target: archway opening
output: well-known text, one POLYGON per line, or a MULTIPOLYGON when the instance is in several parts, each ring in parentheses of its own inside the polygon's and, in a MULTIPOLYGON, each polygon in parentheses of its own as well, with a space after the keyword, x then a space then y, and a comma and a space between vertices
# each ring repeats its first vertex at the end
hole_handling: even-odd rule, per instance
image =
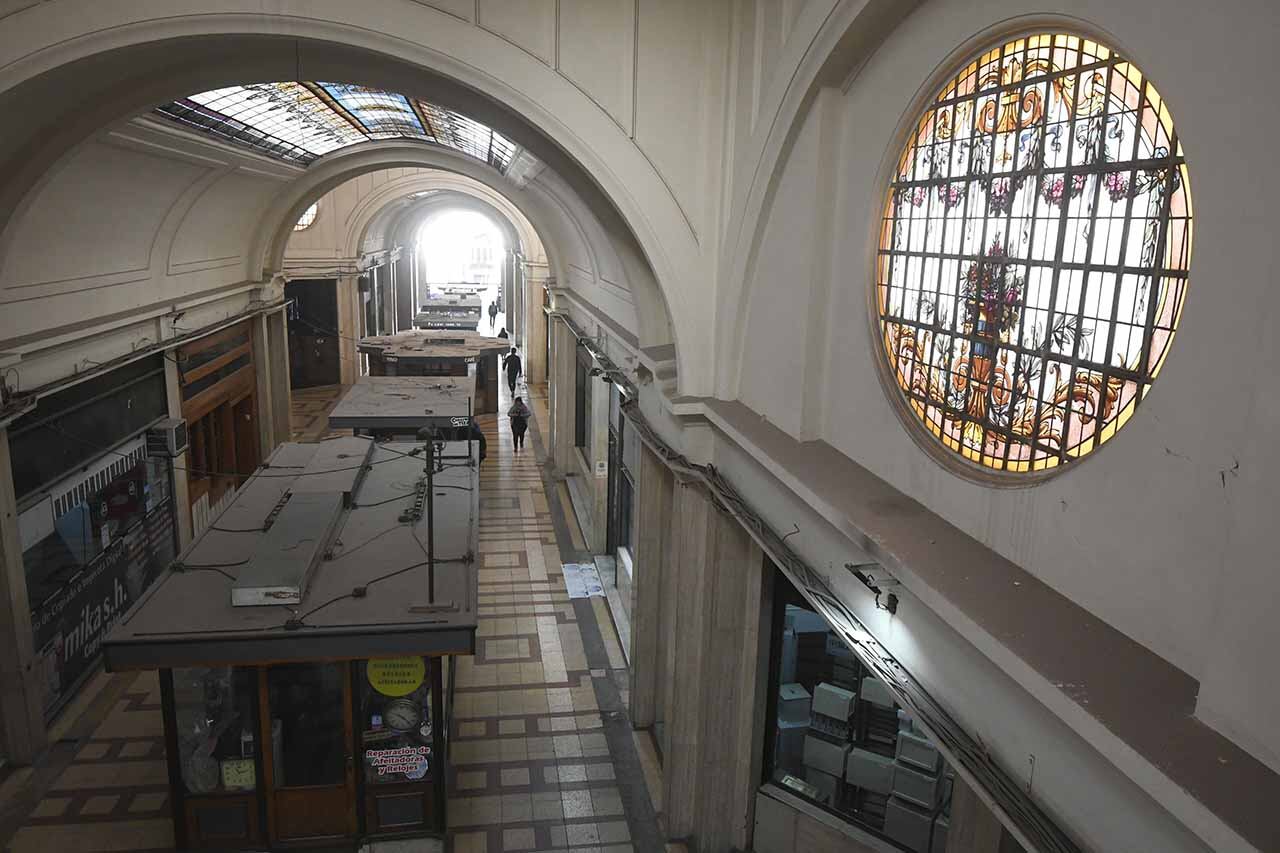
POLYGON ((423 221, 414 239, 415 304, 421 305, 425 299, 455 295, 479 298, 481 302, 481 328, 493 334, 507 327, 508 303, 503 291, 503 265, 508 263, 508 247, 501 231, 489 218, 475 211, 455 208, 441 211, 423 221))

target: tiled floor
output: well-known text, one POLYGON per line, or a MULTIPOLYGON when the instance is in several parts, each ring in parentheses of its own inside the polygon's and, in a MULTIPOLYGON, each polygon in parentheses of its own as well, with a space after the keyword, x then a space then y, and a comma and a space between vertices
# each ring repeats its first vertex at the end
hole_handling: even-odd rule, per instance
MULTIPOLYGON (((565 590, 555 518, 565 532, 563 511, 550 505, 535 457, 536 436, 531 432, 524 451, 516 456, 506 419, 488 416, 480 422, 488 437, 488 456, 481 473, 478 649, 474 658, 459 658, 449 795, 450 849, 462 853, 525 851, 588 853, 661 850, 627 726, 620 714, 625 671, 602 599, 571 603, 565 590), (602 713, 597 696, 606 697, 613 711, 602 713)), ((60 851, 155 853, 172 850, 158 685, 154 672, 99 677, 97 695, 39 766, 0 780, 0 844, 13 853, 60 851)), ((298 440, 320 440, 328 434, 325 416, 343 390, 338 387, 297 392, 293 407, 293 427, 298 440)), ((534 392, 531 401, 536 421, 546 424, 546 396, 534 392)), ((569 532, 569 550, 580 547, 581 533, 569 532)))
POLYGON ((330 385, 291 391, 290 411, 291 431, 295 441, 308 442, 320 441, 328 436, 350 434, 350 430, 329 431, 327 417, 329 412, 337 403, 349 386, 339 385, 330 385))
POLYGON ((158 681, 155 672, 120 674, 105 681, 100 694, 107 712, 84 738, 62 740, 51 750, 50 763, 35 769, 29 788, 13 792, 13 802, 5 801, 6 810, 12 806, 26 809, 27 817, 4 849, 10 853, 47 853, 51 851, 125 851, 147 853, 172 850, 173 836, 169 811, 158 681))
MULTIPOLYGON (((635 850, 612 755, 606 735, 575 606, 567 598, 555 528, 531 439, 517 456, 505 418, 481 418, 490 455, 481 472, 481 498, 478 649, 475 658, 459 660, 453 748, 454 777, 450 786, 449 817, 456 853, 561 850, 578 852, 635 850)), ((545 424, 545 399, 532 399, 535 417, 545 424)))

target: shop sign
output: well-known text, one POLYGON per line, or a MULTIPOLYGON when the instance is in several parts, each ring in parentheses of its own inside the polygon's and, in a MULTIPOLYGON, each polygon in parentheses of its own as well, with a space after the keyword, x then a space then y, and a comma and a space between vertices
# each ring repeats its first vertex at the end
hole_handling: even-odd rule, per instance
POLYGON ((430 747, 425 746, 408 746, 399 748, 372 750, 366 750, 365 754, 366 760, 376 769, 379 776, 402 774, 409 780, 419 780, 425 776, 429 768, 430 747))
POLYGON ((425 675, 425 663, 421 657, 400 657, 396 658, 370 659, 367 665, 367 675, 370 685, 382 695, 390 697, 402 697, 414 692, 423 683, 425 675))
POLYGON ((81 677, 96 664, 102 641, 113 625, 164 567, 173 556, 171 504, 167 501, 154 510, 96 557, 60 590, 33 609, 31 617, 38 665, 43 677, 44 695, 43 707, 47 717, 57 710, 81 677))

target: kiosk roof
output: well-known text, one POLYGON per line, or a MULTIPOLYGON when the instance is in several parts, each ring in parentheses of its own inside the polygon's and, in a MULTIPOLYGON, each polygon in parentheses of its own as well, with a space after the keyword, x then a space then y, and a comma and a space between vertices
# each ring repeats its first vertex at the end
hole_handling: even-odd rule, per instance
POLYGON ((473 652, 476 625, 477 573, 478 468, 469 461, 467 442, 445 444, 444 469, 434 475, 435 601, 428 603, 427 518, 412 511, 426 490, 416 485, 425 468, 421 445, 407 442, 370 445, 368 438, 342 438, 319 444, 283 444, 241 489, 232 504, 121 618, 103 643, 108 670, 216 664, 242 664, 473 652), (313 530, 294 533, 298 546, 317 546, 321 555, 304 583, 299 604, 233 607, 231 593, 245 569, 287 552, 291 545, 269 535, 286 496, 321 494, 307 489, 311 481, 333 483, 341 500, 340 476, 351 480, 350 505, 340 511, 335 523, 319 517, 313 530))
POLYGON ((329 426, 335 429, 414 429, 430 425, 444 427, 466 426, 472 413, 472 391, 469 380, 450 377, 363 376, 350 388, 328 416, 329 426))
POLYGON ((358 349, 363 353, 381 356, 384 360, 395 360, 409 362, 466 361, 492 354, 505 353, 512 345, 507 339, 486 336, 464 330, 436 330, 418 329, 389 335, 365 337, 359 342, 358 349))

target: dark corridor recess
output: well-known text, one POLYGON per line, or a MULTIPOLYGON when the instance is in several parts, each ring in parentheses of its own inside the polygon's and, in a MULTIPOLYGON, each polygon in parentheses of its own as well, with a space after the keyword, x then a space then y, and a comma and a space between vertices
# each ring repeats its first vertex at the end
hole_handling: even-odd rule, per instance
POLYGON ((339 347, 336 284, 334 279, 300 279, 286 283, 285 295, 289 303, 288 319, 290 378, 291 387, 297 389, 340 384, 340 352, 339 347))

